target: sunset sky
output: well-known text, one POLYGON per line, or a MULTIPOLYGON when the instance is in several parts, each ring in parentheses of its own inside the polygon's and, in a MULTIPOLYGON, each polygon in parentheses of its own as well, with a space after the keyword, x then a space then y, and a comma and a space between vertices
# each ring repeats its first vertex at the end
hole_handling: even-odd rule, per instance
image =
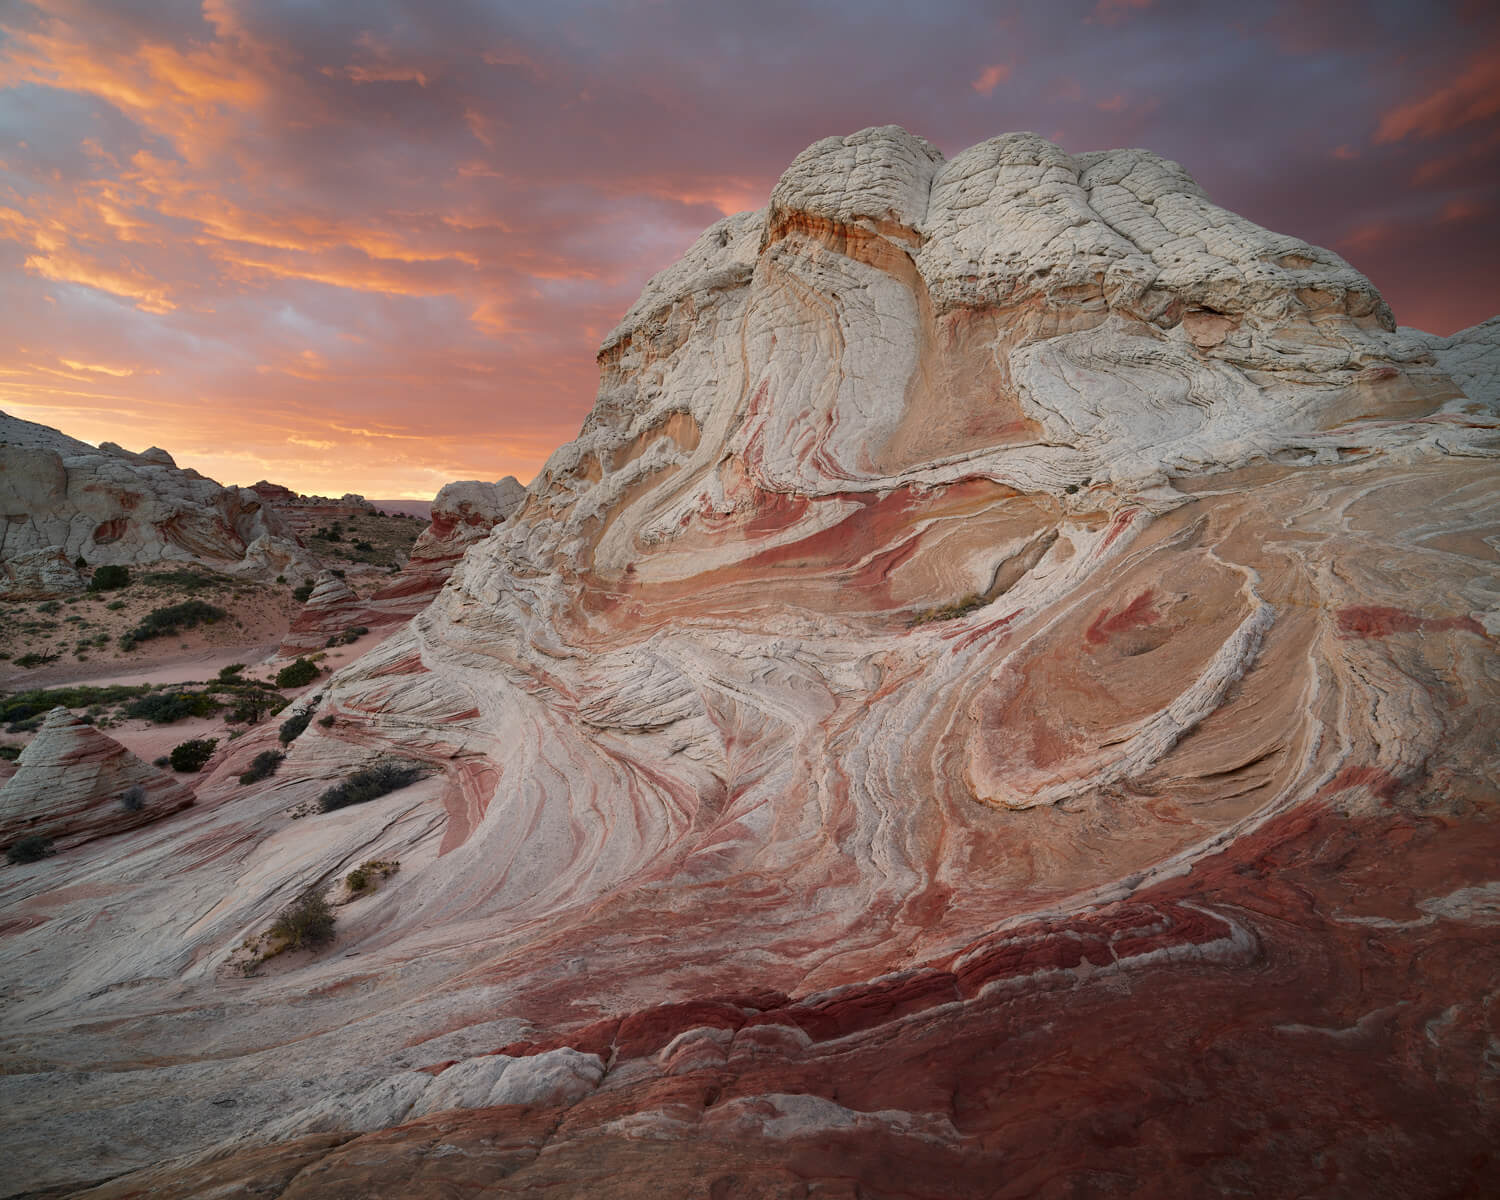
POLYGON ((304 491, 426 498, 451 478, 531 477, 556 445, 574 436, 594 397, 594 350, 646 282, 721 214, 762 206, 781 169, 812 140, 877 124, 900 123, 952 154, 998 132, 1033 129, 1072 151, 1138 144, 1183 162, 1216 201, 1265 225, 1335 249, 1373 278, 1402 322, 1447 334, 1500 312, 1500 5, 1491 2, 1212 4, 1143 0, 893 3, 675 0, 503 2, 425 0, 0 0, 0 409, 87 440, 165 446, 178 460, 228 484, 268 478, 304 491))

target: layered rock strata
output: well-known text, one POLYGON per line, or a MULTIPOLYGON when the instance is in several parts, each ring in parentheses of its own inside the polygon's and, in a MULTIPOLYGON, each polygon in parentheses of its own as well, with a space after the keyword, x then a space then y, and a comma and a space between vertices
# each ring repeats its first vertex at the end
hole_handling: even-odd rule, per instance
POLYGON ((110 930, 61 955, 48 931, 82 918, 83 899, 43 900, 0 878, 9 957, 27 962, 4 1051, 15 1158, 42 1184, 115 1176, 93 1195, 190 1195, 251 1186, 283 1195, 590 1194, 678 1196, 1452 1195, 1496 1190, 1500 1100, 1487 1058, 1500 955, 1494 936, 1500 457, 1491 325, 1444 340, 1397 328, 1375 288, 1339 257, 1217 209, 1179 166, 1139 150, 1072 156, 1033 134, 997 137, 947 161, 923 140, 889 126, 815 144, 793 162, 763 210, 722 220, 649 286, 600 350, 600 395, 579 437, 553 455, 519 511, 471 547, 429 609, 325 685, 320 711, 269 784, 246 792, 221 764, 173 841, 124 846, 144 883, 117 882, 110 930), (337 949, 242 980, 217 973, 278 905, 375 857, 403 864, 387 888, 340 909, 337 949), (358 764, 395 754, 431 765, 427 781, 361 807, 292 821, 290 812, 358 764), (56 1167, 55 1115, 66 1102, 80 1155, 56 1167))
POLYGON ((169 774, 148 765, 117 742, 60 707, 52 710, 17 762, 15 773, 0 786, 0 846, 8 846, 26 836, 43 836, 61 850, 153 822, 194 804, 193 790, 169 774))

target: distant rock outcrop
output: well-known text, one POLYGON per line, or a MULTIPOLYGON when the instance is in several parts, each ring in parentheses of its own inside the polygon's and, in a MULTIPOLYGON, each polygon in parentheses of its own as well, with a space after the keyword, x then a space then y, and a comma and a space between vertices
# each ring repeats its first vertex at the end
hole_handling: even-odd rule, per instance
POLYGON ((193 791, 175 778, 145 763, 120 744, 62 708, 53 709, 19 758, 16 772, 0 788, 0 847, 32 834, 47 838, 60 849, 149 823, 195 803, 193 791))
POLYGON ((225 570, 264 575, 264 558, 246 559, 246 550, 260 538, 284 544, 288 558, 297 551, 295 534, 250 489, 226 488, 193 471, 177 468, 170 455, 156 447, 136 455, 108 442, 95 448, 52 429, 0 413, 0 563, 11 563, 24 556, 58 548, 68 560, 82 556, 89 565, 154 563, 165 560, 199 562, 225 570))
POLYGON ((460 481, 444 485, 431 504, 431 522, 415 542, 407 563, 389 582, 362 601, 340 579, 320 575, 316 587, 277 652, 287 658, 325 646, 327 640, 354 626, 383 631, 412 619, 440 591, 469 548, 518 511, 526 500, 526 489, 512 476, 494 482, 460 481))
POLYGON ((75 594, 85 589, 85 582, 75 564, 60 547, 54 546, 21 553, 0 563, 0 598, 8 600, 40 600, 75 594))

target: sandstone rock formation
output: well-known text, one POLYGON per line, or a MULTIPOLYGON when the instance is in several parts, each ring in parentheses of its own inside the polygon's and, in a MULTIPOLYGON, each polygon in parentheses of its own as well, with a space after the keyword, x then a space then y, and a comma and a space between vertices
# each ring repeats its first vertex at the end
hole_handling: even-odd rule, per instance
POLYGON ((318 495, 303 495, 281 485, 263 480, 251 486, 250 490, 292 530, 300 537, 307 537, 320 528, 361 515, 372 513, 376 510, 364 497, 353 493, 346 493, 337 499, 318 495))
POLYGON ((11 563, 23 556, 59 548, 69 561, 81 555, 90 565, 154 563, 163 560, 201 562, 221 569, 265 573, 266 554, 246 562, 246 549, 261 538, 282 546, 284 558, 296 556, 296 536, 248 489, 225 488, 192 470, 179 469, 165 451, 155 447, 137 455, 108 442, 96 448, 45 427, 0 413, 0 563, 11 563))
POLYGON ((1217 209, 1179 166, 1138 150, 1071 156, 1035 135, 1000 136, 946 161, 923 140, 889 126, 815 144, 793 162, 762 211, 721 220, 653 282, 600 349, 600 395, 579 437, 552 456, 520 511, 473 544, 429 609, 323 686, 320 711, 267 787, 243 790, 221 765, 172 842, 121 845, 136 873, 113 884, 109 933, 82 927, 97 898, 33 896, 0 878, 0 968, 14 986, 0 1097, 22 1114, 8 1141, 33 1187, 109 1177, 91 1196, 193 1195, 253 1187, 280 1195, 944 1196, 1483 1195, 1500 1189, 1491 998, 1500 987, 1495 640, 1500 609, 1500 436, 1490 324, 1447 340, 1398 329, 1374 287, 1339 257, 1217 209), (388 888, 340 909, 338 947, 247 981, 215 974, 280 904, 374 856, 403 863, 388 888), (441 773, 367 805, 292 821, 288 811, 355 765, 396 753, 441 773))
POLYGON ((0 598, 11 600, 37 600, 55 598, 84 591, 85 584, 80 572, 60 546, 53 546, 21 553, 0 564, 0 598))
POLYGON ((0 846, 8 846, 23 837, 35 835, 50 839, 58 849, 67 849, 89 840, 137 828, 194 804, 193 790, 169 774, 147 764, 117 742, 60 707, 53 710, 20 756, 15 773, 0 786, 0 846))
POLYGON ((440 590, 469 547, 521 508, 526 498, 526 489, 511 476, 497 482, 461 481, 444 485, 432 503, 430 523, 418 538, 401 570, 387 583, 362 600, 340 581, 338 587, 318 575, 318 584, 276 653, 282 657, 293 657, 324 646, 328 638, 355 627, 384 631, 407 622, 425 607, 440 590))
POLYGON ((328 569, 315 575, 313 589, 277 651, 280 656, 291 657, 323 648, 329 638, 361 623, 360 618, 364 606, 356 592, 338 575, 328 569))

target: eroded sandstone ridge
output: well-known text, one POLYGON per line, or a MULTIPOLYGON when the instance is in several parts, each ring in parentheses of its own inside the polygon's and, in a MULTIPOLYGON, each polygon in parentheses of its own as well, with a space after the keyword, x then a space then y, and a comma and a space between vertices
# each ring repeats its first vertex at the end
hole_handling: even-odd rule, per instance
POLYGON ((34 596, 40 583, 58 583, 57 595, 69 590, 66 578, 50 578, 36 564, 57 557, 67 564, 80 557, 89 565, 154 563, 165 560, 191 561, 265 577, 304 566, 306 558, 293 530, 250 489, 227 488, 189 469, 178 468, 169 453, 157 447, 136 454, 108 441, 96 448, 49 428, 0 413, 0 592, 19 598, 34 596))
POLYGON ((60 1184, 146 1167, 89 1195, 198 1195, 237 1185, 276 1195, 943 1196, 1454 1195, 1500 1188, 1493 995, 1500 984, 1495 766, 1500 517, 1494 323, 1446 340, 1398 328, 1373 286, 1339 257, 1217 209, 1179 166, 1135 149, 1072 157, 1035 135, 1000 136, 947 161, 922 139, 888 127, 818 143, 795 159, 763 210, 722 220, 651 284, 601 348, 599 398, 579 438, 554 454, 516 513, 474 545, 428 610, 335 678, 273 781, 246 791, 233 773, 272 733, 247 736, 171 825, 3 874, 10 1147, 34 1181, 60 1184), (243 979, 222 973, 236 945, 293 895, 372 857, 402 862, 390 885, 341 909, 336 949, 243 979), (395 753, 440 773, 366 806, 294 820, 289 810, 359 763, 395 753))

